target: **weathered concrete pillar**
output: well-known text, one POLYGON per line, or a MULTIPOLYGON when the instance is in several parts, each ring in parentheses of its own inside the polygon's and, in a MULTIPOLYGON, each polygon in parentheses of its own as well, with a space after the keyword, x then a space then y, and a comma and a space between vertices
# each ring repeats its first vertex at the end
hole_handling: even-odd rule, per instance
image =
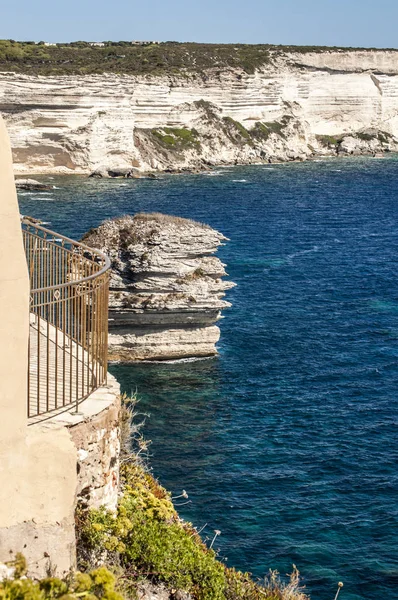
POLYGON ((27 374, 29 317, 29 280, 22 238, 19 211, 13 173, 11 151, 7 133, 3 121, 0 116, 0 438, 3 451, 17 439, 24 435, 27 416, 27 374))

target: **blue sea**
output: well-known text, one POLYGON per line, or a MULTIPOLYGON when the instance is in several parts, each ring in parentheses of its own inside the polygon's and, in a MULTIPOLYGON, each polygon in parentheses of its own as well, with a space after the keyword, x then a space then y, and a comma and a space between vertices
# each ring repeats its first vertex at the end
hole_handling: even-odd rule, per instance
POLYGON ((77 238, 106 218, 141 211, 158 211, 204 221, 231 239, 218 253, 236 286, 227 295, 232 304, 220 324, 219 358, 196 361, 111 367, 126 392, 138 391, 141 412, 146 414, 145 436, 151 440, 151 462, 155 476, 177 497, 185 488, 190 500, 176 499, 181 515, 201 529, 210 540, 218 529, 222 531, 214 545, 228 564, 262 577, 272 568, 286 575, 295 563, 313 600, 333 600, 338 581, 344 582, 340 600, 398 599, 398 399, 398 157, 381 160, 366 158, 335 159, 316 162, 225 168, 199 175, 162 176, 159 180, 94 180, 81 177, 40 177, 56 186, 52 192, 20 193, 21 212, 45 220, 58 232, 77 238))

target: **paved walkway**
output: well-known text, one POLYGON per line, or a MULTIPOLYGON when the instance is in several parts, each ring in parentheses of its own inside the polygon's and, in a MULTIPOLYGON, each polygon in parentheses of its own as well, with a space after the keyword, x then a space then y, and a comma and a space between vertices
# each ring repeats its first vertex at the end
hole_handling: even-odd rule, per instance
POLYGON ((28 416, 40 421, 44 412, 65 410, 66 406, 73 409, 74 404, 89 395, 95 386, 96 378, 90 364, 88 352, 55 327, 50 325, 44 320, 31 315, 30 334, 29 367, 29 399, 28 416), (40 419, 37 415, 42 415, 40 419))

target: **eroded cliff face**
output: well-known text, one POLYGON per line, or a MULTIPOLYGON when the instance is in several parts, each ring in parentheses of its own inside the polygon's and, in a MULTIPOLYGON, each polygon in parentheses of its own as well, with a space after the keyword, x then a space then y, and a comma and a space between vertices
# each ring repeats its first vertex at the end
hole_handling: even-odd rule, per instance
POLYGON ((137 360, 161 360, 211 356, 217 353, 215 345, 219 339, 219 329, 215 324, 220 318, 222 309, 231 305, 223 299, 226 290, 235 284, 221 279, 226 275, 224 266, 218 258, 213 255, 226 238, 210 227, 190 220, 154 213, 123 217, 107 221, 84 236, 84 243, 108 253, 112 261, 110 304, 109 313, 109 350, 111 360, 126 362, 137 360))
POLYGON ((251 163, 261 161, 303 159, 315 154, 356 153, 397 150, 398 124, 398 51, 328 51, 309 53, 272 52, 269 63, 251 75, 239 69, 209 70, 200 74, 186 73, 174 76, 149 76, 105 75, 46 77, 0 73, 0 111, 5 117, 11 138, 16 172, 73 172, 84 173, 118 167, 132 167, 142 171, 200 167, 225 163, 251 163))

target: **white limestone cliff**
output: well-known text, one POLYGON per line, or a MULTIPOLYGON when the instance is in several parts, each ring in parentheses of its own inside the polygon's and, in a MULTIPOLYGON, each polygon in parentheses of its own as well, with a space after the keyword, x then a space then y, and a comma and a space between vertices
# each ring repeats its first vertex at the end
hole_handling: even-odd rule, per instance
POLYGON ((233 287, 234 283, 221 279, 226 275, 224 265, 213 255, 226 239, 223 235, 208 226, 186 219, 155 213, 121 217, 106 221, 97 228, 87 233, 83 239, 85 244, 98 248, 107 253, 112 262, 109 313, 109 354, 111 359, 124 362, 139 360, 159 360, 214 356, 217 352, 215 344, 219 341, 220 331, 216 324, 221 316, 221 310, 230 306, 223 298, 227 289, 233 287))
POLYGON ((377 50, 361 51, 331 50, 311 53, 273 52, 269 63, 251 75, 238 69, 209 70, 204 73, 155 76, 101 75, 44 77, 5 73, 0 73, 0 112, 5 118, 11 138, 16 172, 68 172, 85 173, 117 167, 134 168, 142 171, 201 167, 216 164, 301 159, 317 154, 378 152, 384 150, 398 150, 398 52, 377 50), (183 140, 172 131, 181 127, 193 131, 193 137, 183 140), (342 144, 345 136, 350 136, 355 142, 342 144))

